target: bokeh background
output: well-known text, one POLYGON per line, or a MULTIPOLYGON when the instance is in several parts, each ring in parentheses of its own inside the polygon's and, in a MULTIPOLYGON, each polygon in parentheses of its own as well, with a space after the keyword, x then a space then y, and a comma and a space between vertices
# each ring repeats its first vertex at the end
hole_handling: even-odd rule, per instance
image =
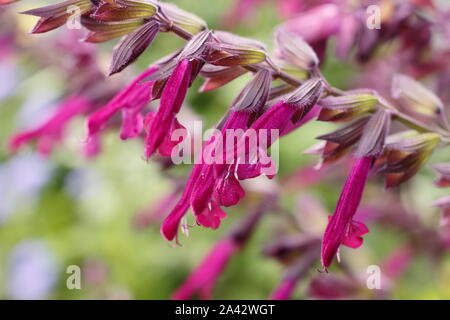
MULTIPOLYGON (((45 118, 55 108, 55 101, 64 93, 64 75, 55 67, 42 67, 38 57, 46 54, 46 46, 39 46, 41 52, 26 49, 0 62, 0 296, 4 299, 85 299, 167 299, 201 260, 211 247, 248 208, 245 204, 227 209, 229 216, 218 231, 195 227, 190 230, 190 238, 181 237, 182 246, 172 246, 160 236, 158 223, 140 226, 138 217, 153 207, 172 190, 172 186, 156 163, 144 161, 142 141, 121 142, 117 131, 103 135, 103 151, 97 158, 88 160, 79 151, 85 137, 85 121, 81 116, 72 122, 63 144, 58 146, 51 157, 45 158, 29 148, 14 156, 8 155, 7 142, 13 131, 35 124, 45 118), (69 290, 66 286, 68 265, 79 265, 82 270, 82 290, 69 290)), ((279 283, 284 267, 275 260, 261 255, 262 248, 272 241, 282 214, 275 212, 266 217, 244 250, 234 257, 214 290, 214 297, 220 299, 265 299, 279 283)), ((390 299, 450 299, 450 254, 437 263, 426 255, 417 254, 406 272, 393 284, 390 299)), ((384 226, 368 225, 372 232, 365 237, 365 244, 358 250, 342 249, 342 259, 347 260, 356 274, 364 275, 368 265, 377 265, 405 240, 406 234, 384 226)), ((332 124, 313 122, 284 138, 280 142, 280 179, 287 179, 300 168, 312 164, 317 159, 301 154, 316 142, 315 137, 328 132, 336 126, 332 124)), ((439 211, 430 204, 447 193, 433 186, 434 172, 425 167, 414 180, 401 188, 401 197, 426 226, 438 227, 439 211)), ((320 183, 306 188, 296 185, 285 187, 281 203, 295 216, 302 214, 296 200, 304 193, 316 197, 329 212, 333 210, 348 168, 341 164, 333 167, 334 174, 320 183)), ((200 94, 191 89, 186 103, 194 116, 203 118, 205 125, 214 125, 250 77, 246 76, 214 92, 200 94)), ((233 28, 236 33, 263 41, 271 48, 273 28, 282 21, 272 2, 267 1, 260 6, 251 17, 233 28)), ((49 3, 29 0, 11 7, 17 28, 17 39, 26 47, 32 48, 40 42, 50 41, 65 30, 59 30, 43 35, 28 35, 37 19, 17 13, 49 3)), ((163 33, 132 68, 105 81, 130 80, 149 64, 178 48, 183 43, 173 35, 163 33)), ((214 29, 223 28, 223 18, 233 3, 229 0, 173 0, 180 6, 201 16, 214 29)), ((342 89, 350 88, 361 70, 355 64, 337 61, 330 50, 322 71, 331 84, 342 89)), ((389 191, 384 191, 381 181, 372 178, 364 199, 382 201, 389 191)), ((98 45, 98 63, 106 72, 111 56, 114 41, 98 45)), ((450 151, 442 150, 433 157, 432 162, 450 160, 450 151)), ((189 172, 190 166, 181 166, 170 173, 184 178, 189 172)), ((299 299, 308 298, 302 281, 294 296, 299 299)), ((361 285, 361 297, 371 297, 369 290, 361 285)), ((309 276, 317 276, 317 270, 313 267, 309 276)), ((198 79, 193 88, 198 88, 202 82, 198 79)))

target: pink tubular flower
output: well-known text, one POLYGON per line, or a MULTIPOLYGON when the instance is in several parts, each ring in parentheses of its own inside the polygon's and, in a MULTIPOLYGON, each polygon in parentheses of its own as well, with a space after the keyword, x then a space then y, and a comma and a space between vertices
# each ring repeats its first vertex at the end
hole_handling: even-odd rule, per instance
MULTIPOLYGON (((192 208, 197 218, 197 222, 203 226, 215 229, 220 226, 220 220, 227 216, 219 206, 228 206, 235 205, 245 193, 237 181, 234 180, 234 173, 229 171, 230 166, 223 164, 204 164, 201 173, 195 184, 191 199, 192 208), (232 201, 229 196, 236 198, 232 201), (224 195, 229 192, 228 196, 224 195)), ((224 140, 227 130, 233 130, 246 129, 251 115, 249 112, 241 111, 236 112, 232 112, 222 128, 221 133, 224 140)))
POLYGON ((330 265, 340 246, 342 244, 352 248, 357 248, 361 246, 363 242, 362 235, 366 234, 370 231, 363 223, 355 221, 353 219, 362 197, 369 171, 373 162, 374 157, 367 156, 357 159, 345 184, 337 205, 334 215, 329 218, 329 222, 324 234, 322 244, 322 264, 325 269, 330 265))
MULTIPOLYGON (((213 192, 215 180, 214 171, 214 165, 200 164, 194 165, 194 166, 183 193, 179 201, 164 221, 161 227, 161 233, 167 240, 172 241, 177 235, 180 222, 192 204, 197 218, 197 222, 205 227, 218 228, 220 224, 220 220, 226 216, 224 211, 219 206, 216 201, 212 201, 213 192)), ((221 130, 222 137, 224 137, 227 129, 232 129, 245 128, 250 116, 249 112, 232 112, 226 121, 221 130)), ((214 143, 213 138, 205 144, 210 145, 214 143)))
POLYGON ((149 113, 145 120, 144 125, 147 132, 146 139, 146 146, 145 155, 149 158, 158 150, 164 156, 170 156, 173 148, 178 143, 171 141, 171 135, 174 130, 184 128, 177 120, 176 116, 180 109, 185 98, 186 94, 191 82, 192 62, 188 59, 182 59, 179 63, 168 80, 163 90, 161 98, 160 106, 157 113, 149 113))
POLYGON ((123 122, 120 137, 124 140, 138 136, 142 130, 143 122, 141 111, 150 101, 153 84, 151 81, 142 83, 140 82, 158 69, 151 67, 145 71, 132 82, 124 89, 115 96, 108 104, 91 115, 87 120, 88 136, 88 141, 95 138, 106 125, 109 119, 113 117, 117 112, 122 111, 123 122))
MULTIPOLYGON (((262 130, 267 131, 267 141, 266 148, 270 148, 270 143, 274 142, 271 136, 272 132, 271 130, 279 130, 279 136, 291 132, 293 127, 297 127, 301 124, 308 122, 306 121, 299 121, 296 126, 292 120, 294 116, 299 110, 298 106, 281 101, 275 105, 262 115, 250 128, 251 129, 258 133, 262 130)), ((261 157, 268 157, 266 154, 262 155, 258 149, 258 158, 255 164, 246 161, 242 164, 238 164, 236 172, 239 179, 243 180, 260 176, 264 171, 269 178, 273 177, 275 172, 274 165, 271 161, 266 161, 266 163, 261 163, 261 157)), ((248 157, 248 153, 256 150, 246 150, 247 154, 244 157, 248 157)), ((258 140, 258 148, 262 142, 258 140)), ((262 152, 266 152, 268 150, 261 150, 262 152)), ((313 119, 308 117, 309 120, 313 119)))
MULTIPOLYGON (((242 145, 242 140, 245 146, 244 162, 228 164, 195 164, 181 199, 162 224, 161 232, 164 237, 170 241, 176 238, 179 224, 191 205, 196 218, 196 222, 202 226, 215 229, 219 227, 221 219, 227 216, 220 206, 231 206, 237 204, 245 194, 237 179, 242 180, 253 178, 265 174, 269 177, 273 177, 273 162, 263 163, 259 157, 255 164, 246 160, 249 150, 245 144, 245 133, 243 138, 233 142, 231 146, 225 146, 230 149, 237 152, 237 144, 242 145)), ((263 114, 248 129, 248 124, 252 114, 246 111, 232 111, 229 115, 221 129, 222 140, 226 135, 227 130, 251 129, 258 134, 262 129, 267 131, 265 148, 269 148, 274 139, 272 139, 272 130, 283 132, 293 124, 300 122, 306 118, 311 110, 316 104, 322 90, 322 82, 316 79, 312 79, 305 83, 287 99, 278 103, 263 114)), ((260 155, 259 149, 262 141, 258 141, 258 155, 260 155)), ((210 147, 214 140, 205 144, 210 147)), ((242 157, 233 152, 233 157, 242 157)))
POLYGON ((320 115, 321 109, 322 109, 320 105, 315 105, 311 110, 311 111, 306 114, 301 120, 295 123, 291 121, 289 122, 288 123, 280 133, 280 136, 284 136, 287 135, 293 131, 306 124, 314 119, 320 115))
POLYGON ((75 95, 67 98, 61 102, 55 114, 42 125, 34 129, 22 131, 11 138, 9 142, 9 148, 11 152, 16 152, 25 144, 33 140, 37 140, 38 146, 38 151, 45 156, 50 154, 56 142, 60 142, 63 137, 66 126, 70 121, 71 119, 80 114, 87 112, 91 107, 91 102, 84 97, 75 95))
POLYGON ((230 259, 241 246, 232 239, 224 239, 216 244, 196 270, 192 273, 183 285, 173 294, 172 299, 177 300, 185 300, 191 298, 198 291, 201 299, 211 299, 213 286, 230 259))

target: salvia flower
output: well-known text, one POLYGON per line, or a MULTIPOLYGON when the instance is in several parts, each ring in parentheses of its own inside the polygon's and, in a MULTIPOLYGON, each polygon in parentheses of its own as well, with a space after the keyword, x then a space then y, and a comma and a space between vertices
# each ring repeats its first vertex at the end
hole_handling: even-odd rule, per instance
POLYGON ((178 143, 171 141, 172 131, 183 128, 176 118, 176 116, 182 105, 191 82, 191 74, 192 62, 187 59, 182 59, 179 63, 168 80, 162 93, 160 105, 157 114, 150 113, 146 116, 145 123, 145 128, 147 133, 146 138, 146 145, 145 156, 149 159, 158 149, 163 156, 170 156, 173 148, 178 143))
MULTIPOLYGON (((62 140, 67 123, 74 117, 88 111, 92 105, 91 101, 82 96, 71 96, 62 101, 54 115, 44 123, 36 128, 19 132, 9 140, 9 147, 12 152, 16 152, 25 144, 35 140, 37 141, 38 151, 44 155, 49 155, 56 143, 62 140)), ((91 154, 92 150, 87 153, 91 154)))
MULTIPOLYGON (((198 223, 206 227, 219 228, 220 222, 226 215, 221 206, 235 205, 245 194, 237 179, 242 180, 256 177, 262 174, 273 177, 273 163, 269 161, 264 163, 260 161, 254 162, 239 162, 231 164, 195 164, 181 199, 163 223, 161 231, 166 239, 173 240, 177 235, 179 224, 191 205, 198 223)), ((320 79, 310 79, 288 97, 286 101, 282 101, 270 108, 249 127, 248 125, 252 114, 249 110, 255 111, 248 107, 243 111, 233 111, 229 114, 222 127, 221 132, 223 138, 227 130, 250 129, 257 133, 261 130, 265 130, 269 133, 273 130, 283 131, 294 122, 299 122, 306 117, 317 102, 323 90, 323 85, 320 79)), ((253 83, 245 88, 258 84, 265 87, 266 82, 262 81, 265 77, 265 73, 261 72, 253 79, 253 83)), ((243 105, 247 106, 256 105, 257 102, 247 104, 244 92, 236 101, 236 105, 243 105)), ((245 134, 237 143, 227 147, 234 149, 245 140, 245 134)), ((248 149, 244 149, 243 159, 248 159, 248 149)), ((264 95, 267 99, 267 95, 251 94, 259 99, 264 95)), ((267 134, 267 141, 272 141, 270 134, 267 134)), ((213 139, 206 144, 214 143, 213 139)), ((265 146, 270 148, 270 143, 265 146)))
POLYGON ((353 218, 359 206, 362 197, 369 172, 375 160, 383 153, 385 145, 385 141, 390 128, 390 113, 380 109, 375 115, 373 115, 365 127, 356 152, 356 160, 344 186, 339 199, 333 216, 329 217, 329 222, 325 231, 322 243, 322 264, 325 269, 329 267, 341 244, 345 245, 352 248, 357 248, 361 246, 363 242, 362 236, 370 231, 363 223, 354 220, 353 218))
POLYGON ((141 114, 141 110, 148 104, 152 97, 152 92, 153 82, 140 82, 158 70, 154 67, 151 67, 145 71, 120 92, 105 106, 89 116, 87 121, 88 137, 88 141, 97 136, 101 130, 105 128, 111 118, 121 110, 123 119, 121 133, 120 135, 123 140, 139 136, 143 128, 143 117, 141 114))
MULTIPOLYGON (((266 149, 270 147, 270 143, 275 142, 272 136, 272 130, 278 130, 279 136, 285 134, 289 133, 293 126, 298 126, 299 123, 303 124, 314 117, 314 113, 309 118, 311 111, 316 104, 323 90, 323 82, 319 79, 313 78, 307 81, 289 96, 272 107, 267 111, 250 126, 250 129, 257 133, 263 131, 267 133, 267 142, 261 151, 264 160, 266 149)), ((237 174, 240 179, 246 179, 255 177, 265 173, 268 177, 272 177, 275 173, 273 163, 269 161, 261 162, 261 157, 258 157, 256 163, 245 161, 237 166, 237 174)), ((248 150, 244 157, 248 157, 248 153, 256 150, 248 150)), ((258 141, 258 149, 264 142, 258 141)), ((245 137, 241 141, 245 141, 245 137)), ((257 156, 261 156, 260 152, 257 156)))
MULTIPOLYGON (((219 206, 216 201, 212 201, 212 195, 215 181, 213 166, 200 163, 194 165, 185 188, 181 197, 177 204, 164 221, 161 227, 161 233, 167 240, 171 241, 177 237, 179 225, 182 219, 192 204, 198 223, 204 226, 214 228, 218 228, 220 224, 220 220, 225 218, 226 214, 219 206)), ((241 111, 230 113, 223 125, 221 131, 223 138, 227 129, 245 129, 251 115, 247 112, 241 111)), ((217 143, 213 136, 205 145, 217 143)))
MULTIPOLYGON (((242 111, 232 111, 225 118, 222 124, 218 126, 221 130, 221 139, 216 140, 214 136, 206 143, 201 156, 202 162, 195 165, 188 180, 186 187, 180 200, 164 222, 161 228, 162 233, 166 239, 173 240, 177 235, 179 225, 181 220, 191 205, 195 214, 197 223, 206 227, 214 228, 218 228, 220 224, 220 220, 226 217, 226 213, 221 209, 220 205, 227 206, 234 205, 244 196, 244 192, 230 170, 229 166, 211 164, 207 150, 214 150, 219 143, 219 140, 223 141, 227 130, 242 130, 247 128, 251 116, 250 111, 256 111, 251 105, 258 105, 262 107, 267 99, 267 90, 269 83, 267 80, 270 74, 264 71, 256 73, 254 78, 244 89, 233 105, 233 109, 245 109, 242 111), (253 89, 261 93, 257 94, 249 89, 253 89)), ((235 145, 230 146, 233 149, 235 145)))
POLYGON ((369 171, 373 162, 373 158, 369 156, 357 159, 345 184, 337 205, 334 215, 330 217, 328 224, 323 237, 321 258, 322 264, 325 270, 330 266, 339 248, 342 244, 352 248, 357 248, 361 246, 363 242, 362 236, 370 231, 364 224, 353 219, 362 197, 369 171))

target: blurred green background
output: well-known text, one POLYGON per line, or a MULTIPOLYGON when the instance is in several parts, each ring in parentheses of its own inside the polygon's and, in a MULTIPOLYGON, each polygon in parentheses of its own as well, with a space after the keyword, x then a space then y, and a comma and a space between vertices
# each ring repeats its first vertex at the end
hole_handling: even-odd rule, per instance
MULTIPOLYGON (((29 149, 12 158, 7 154, 6 145, 8 137, 14 132, 21 117, 40 116, 41 109, 36 106, 56 98, 65 88, 59 71, 51 68, 36 71, 33 58, 25 53, 16 57, 20 70, 17 82, 9 95, 0 102, 0 202, 0 298, 95 299, 100 298, 167 299, 193 269, 216 241, 227 232, 228 227, 242 215, 245 205, 227 209, 229 216, 218 231, 197 227, 191 229, 191 238, 181 237, 182 247, 173 247, 160 236, 158 223, 139 231, 133 222, 138 212, 155 204, 171 191, 171 185, 161 173, 157 164, 142 160, 143 147, 140 141, 121 142, 116 131, 103 136, 104 149, 98 158, 87 161, 78 150, 85 136, 84 119, 78 118, 71 126, 63 146, 58 146, 51 159, 44 159, 29 149), (68 265, 79 265, 82 269, 82 290, 69 290, 66 286, 68 265)), ((265 299, 280 281, 283 269, 279 263, 261 255, 262 246, 271 242, 275 226, 280 220, 276 213, 267 217, 244 250, 234 258, 216 286, 214 296, 219 299, 265 299)), ((418 256, 409 270, 394 286, 392 298, 408 299, 419 298, 423 299, 450 298, 450 259, 446 259, 435 269, 427 257, 418 256)), ((342 256, 351 262, 355 272, 364 275, 367 266, 378 263, 403 241, 403 234, 370 225, 371 233, 365 237, 365 245, 357 251, 344 248, 342 256)), ((286 176, 316 159, 301 153, 315 142, 314 138, 330 130, 334 126, 315 122, 282 139, 280 145, 280 177, 286 176)), ((187 105, 209 125, 217 122, 248 79, 248 75, 215 92, 199 94, 195 90, 202 83, 198 80, 189 94, 187 105)), ((401 189, 427 224, 436 225, 438 211, 430 207, 430 203, 446 193, 432 186, 433 172, 425 168, 416 179, 401 189)), ((234 32, 260 40, 271 46, 273 29, 281 21, 269 0, 261 6, 247 22, 236 27, 234 32)), ((232 0, 178 0, 173 2, 205 19, 211 28, 218 29, 225 12, 231 8, 232 0)), ((162 34, 134 66, 134 75, 152 62, 178 48, 183 43, 172 35, 162 34)), ((323 72, 333 85, 345 89, 358 68, 335 60, 330 53, 323 72)), ((344 178, 345 170, 337 165, 336 170, 343 170, 340 179, 325 182, 307 191, 321 198, 328 211, 332 211, 344 178)), ((25 41, 37 41, 41 37, 53 37, 52 33, 45 35, 26 35, 36 20, 32 17, 20 16, 19 24, 25 41)), ((304 190, 294 188, 285 194, 282 200, 296 214, 301 214, 292 202, 304 190)), ((113 43, 100 44, 99 62, 106 68, 110 60, 113 43)), ((11 9, 16 12, 40 6, 45 1, 25 1, 11 9)), ((450 153, 443 151, 438 154, 433 161, 449 159, 450 153)), ((187 176, 190 168, 186 166, 175 171, 176 175, 187 176)), ((369 194, 375 189, 383 191, 379 180, 370 185, 369 194)), ((295 298, 306 298, 301 284, 296 292, 295 298)))

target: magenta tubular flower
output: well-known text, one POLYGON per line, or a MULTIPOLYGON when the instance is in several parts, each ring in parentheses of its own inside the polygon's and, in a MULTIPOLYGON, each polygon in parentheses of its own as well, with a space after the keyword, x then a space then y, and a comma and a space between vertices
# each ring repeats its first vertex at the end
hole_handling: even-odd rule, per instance
MULTIPOLYGON (((262 130, 267 130, 267 148, 269 148, 271 142, 273 143, 270 130, 275 129, 282 133, 288 128, 294 125, 291 119, 299 110, 298 106, 289 104, 283 101, 281 101, 264 113, 250 128, 251 129, 258 133, 262 130)), ((273 166, 272 162, 263 164, 259 161, 256 163, 251 163, 247 162, 237 165, 237 169, 236 172, 239 179, 243 180, 256 177, 261 175, 264 167, 269 168, 273 166)), ((249 150, 246 150, 245 158, 247 158, 249 150)), ((267 176, 272 179, 273 175, 270 174, 267 176)))
MULTIPOLYGON (((161 232, 166 239, 172 240, 176 237, 179 223, 191 205, 198 224, 215 229, 220 226, 220 220, 227 216, 220 206, 229 206, 237 204, 245 193, 236 179, 246 179, 255 177, 262 174, 266 164, 259 162, 255 164, 247 162, 243 164, 212 164, 195 165, 184 193, 180 201, 164 222, 161 228, 161 232)), ((269 148, 272 141, 271 130, 275 129, 281 132, 296 119, 296 123, 304 119, 315 105, 322 91, 322 82, 316 79, 311 79, 303 85, 286 100, 278 103, 263 114, 249 127, 257 133, 261 130, 267 130, 267 143, 265 147, 269 148)), ((226 131, 232 129, 247 129, 252 113, 245 111, 232 111, 228 117, 221 129, 222 141, 226 140, 226 131)), ((234 145, 225 147, 226 149, 237 150, 234 145)))
POLYGON ((370 156, 357 159, 347 180, 344 186, 337 205, 334 215, 329 218, 329 222, 325 231, 322 242, 322 264, 325 269, 329 267, 341 244, 345 245, 352 248, 357 248, 362 245, 363 241, 361 236, 369 232, 368 228, 362 223, 352 220, 360 203, 363 193, 370 168, 371 168, 374 158, 370 156))
POLYGON ((54 147, 55 143, 59 142, 62 140, 66 126, 75 116, 87 112, 91 107, 91 102, 83 96, 71 96, 60 103, 58 109, 54 115, 42 125, 34 129, 22 131, 11 138, 9 142, 9 148, 11 152, 16 152, 25 144, 33 140, 37 140, 39 152, 44 155, 49 155, 54 147))
POLYGON ((280 137, 287 135, 293 131, 313 120, 318 117, 321 111, 322 107, 319 105, 315 105, 311 110, 311 111, 306 114, 301 120, 295 123, 291 121, 292 122, 288 122, 288 123, 280 133, 280 137))
POLYGON ((193 62, 188 59, 182 59, 179 63, 168 80, 163 90, 161 98, 160 106, 157 113, 148 115, 145 121, 145 125, 147 133, 146 140, 146 146, 145 155, 149 158, 158 150, 164 156, 170 156, 172 149, 176 144, 170 140, 173 131, 177 129, 183 128, 176 118, 176 116, 180 109, 184 100, 191 82, 192 64, 193 62))
POLYGON ((213 286, 232 256, 238 251, 240 247, 236 242, 231 239, 225 239, 218 242, 199 266, 188 278, 184 284, 173 294, 172 299, 177 300, 186 300, 192 298, 197 291, 202 299, 211 299, 213 286))
POLYGON ((202 169, 202 165, 196 164, 193 169, 190 175, 187 183, 182 195, 180 199, 175 206, 164 220, 161 226, 160 230, 162 235, 166 240, 171 241, 175 239, 178 243, 178 230, 182 219, 185 215, 189 209, 190 205, 190 200, 194 187, 195 182, 200 175, 202 169))
MULTIPOLYGON (((229 183, 229 181, 223 181, 229 177, 233 176, 233 172, 227 172, 230 166, 223 164, 203 164, 199 177, 195 183, 193 192, 191 198, 191 202, 194 213, 197 218, 197 222, 203 226, 215 229, 220 226, 220 220, 226 216, 219 206, 229 206, 237 202, 240 198, 244 196, 244 191, 234 183, 229 183), (226 192, 230 192, 230 195, 238 200, 232 200, 228 197, 221 197, 226 192)), ((237 111, 230 114, 221 131, 223 141, 226 141, 226 131, 231 130, 246 129, 251 115, 249 112, 241 111, 237 111)))
POLYGON ((158 69, 151 67, 145 71, 134 80, 124 89, 115 96, 108 104, 91 115, 89 117, 87 121, 88 135, 88 141, 95 138, 99 133, 107 124, 108 120, 114 116, 117 112, 122 111, 123 122, 120 137, 124 140, 138 136, 142 130, 143 126, 143 121, 141 111, 150 101, 153 84, 151 81, 142 83, 140 82, 158 69))
MULTIPOLYGON (((218 228, 220 224, 220 220, 224 218, 225 214, 218 204, 212 199, 215 180, 214 167, 215 166, 201 163, 194 166, 181 198, 169 215, 164 221, 161 227, 161 233, 169 242, 177 237, 178 230, 181 220, 189 209, 192 204, 198 223, 206 227, 218 228)), ((227 129, 232 129, 245 128, 250 116, 249 112, 232 112, 224 124, 221 130, 222 137, 224 137, 227 129)), ((206 145, 213 143, 213 141, 208 141, 206 145)))

